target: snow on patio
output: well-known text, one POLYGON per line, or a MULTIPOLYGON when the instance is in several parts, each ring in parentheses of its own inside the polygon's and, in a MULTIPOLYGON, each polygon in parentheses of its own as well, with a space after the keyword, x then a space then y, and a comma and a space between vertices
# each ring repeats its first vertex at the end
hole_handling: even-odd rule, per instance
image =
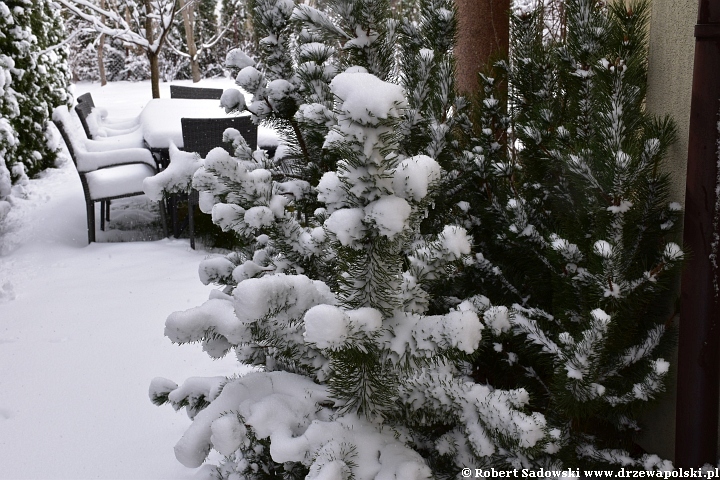
MULTIPOLYGON (((0 230, 0 432, 0 479, 175 479, 207 477, 207 469, 185 469, 174 457, 173 448, 191 422, 184 413, 152 405, 147 393, 151 379, 158 375, 180 381, 192 376, 229 375, 241 371, 232 357, 213 362, 197 345, 175 346, 163 334, 165 318, 172 312, 202 304, 211 288, 201 284, 197 275, 198 262, 209 253, 191 250, 187 240, 161 239, 157 216, 148 200, 142 197, 113 202, 112 230, 98 233, 98 243, 87 246, 85 207, 79 178, 69 158, 60 166, 29 182, 26 198, 16 198, 7 222, 0 230)), ((101 88, 97 85, 81 85, 75 94, 91 90, 97 104, 108 108, 112 116, 123 117, 135 114, 150 97, 149 82, 120 83, 101 88)), ((218 82, 206 81, 201 86, 217 86, 218 82)))

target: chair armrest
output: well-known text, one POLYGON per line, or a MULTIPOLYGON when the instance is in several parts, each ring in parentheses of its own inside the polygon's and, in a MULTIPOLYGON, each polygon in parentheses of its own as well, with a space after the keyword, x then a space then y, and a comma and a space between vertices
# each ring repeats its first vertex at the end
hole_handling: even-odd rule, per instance
POLYGON ((140 125, 140 119, 139 115, 135 117, 121 118, 108 118, 108 110, 102 107, 93 107, 88 117, 92 117, 91 120, 96 123, 98 128, 108 127, 119 130, 132 128, 140 125))
POLYGON ((157 201, 162 200, 164 193, 188 193, 192 192, 192 179, 194 174, 203 164, 203 160, 195 153, 181 151, 171 142, 169 149, 170 162, 168 166, 154 176, 146 178, 143 182, 143 189, 147 196, 153 200, 157 201))
POLYGON ((103 140, 107 138, 112 137, 129 134, 134 132, 140 128, 140 124, 126 128, 120 127, 115 127, 114 125, 102 124, 97 130, 93 140, 103 140))
POLYGON ((79 172, 84 173, 100 169, 119 165, 144 163, 156 170, 156 164, 149 150, 141 148, 130 148, 126 149, 117 149, 109 151, 99 152, 78 152, 77 157, 77 168, 79 172))
POLYGON ((140 126, 140 116, 132 118, 103 119, 101 126, 103 127, 117 129, 129 129, 140 126))
POLYGON ((138 129, 126 134, 100 138, 95 140, 85 140, 85 145, 88 152, 101 152, 110 151, 118 149, 137 148, 143 148, 144 146, 143 134, 141 129, 138 129))

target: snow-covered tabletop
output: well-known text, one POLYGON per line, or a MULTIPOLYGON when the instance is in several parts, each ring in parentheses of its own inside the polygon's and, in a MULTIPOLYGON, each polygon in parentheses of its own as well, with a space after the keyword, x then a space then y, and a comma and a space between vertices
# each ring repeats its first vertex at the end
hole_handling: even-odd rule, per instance
POLYGON ((181 149, 183 145, 181 118, 222 118, 228 116, 218 100, 186 99, 161 99, 151 99, 143 110, 140 116, 144 139, 150 148, 157 149, 168 149, 171 141, 181 149))
MULTIPOLYGON (((167 149, 171 140, 181 149, 183 146, 181 118, 221 118, 229 116, 220 105, 220 100, 186 99, 172 99, 163 98, 150 100, 144 108, 140 115, 140 119, 144 138, 148 146, 153 149, 167 149)), ((278 145, 278 135, 273 129, 260 125, 258 129, 258 145, 264 148, 278 145)), ((247 111, 242 115, 250 115, 247 111)))

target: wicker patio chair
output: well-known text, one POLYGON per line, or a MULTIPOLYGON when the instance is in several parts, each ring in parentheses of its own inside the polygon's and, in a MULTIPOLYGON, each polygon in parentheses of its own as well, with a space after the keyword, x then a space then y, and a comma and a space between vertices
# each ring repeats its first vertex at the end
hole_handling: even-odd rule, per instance
POLYGON ((224 90, 222 89, 189 87, 174 85, 170 85, 170 97, 178 99, 220 99, 224 90))
POLYGON ((88 118, 91 113, 94 106, 87 102, 78 103, 75 107, 76 112, 88 139, 93 139, 92 131, 89 125, 88 118))
POLYGON ((204 158, 210 150, 216 147, 226 147, 222 140, 224 131, 229 128, 233 128, 238 130, 253 151, 257 146, 257 141, 258 127, 252 121, 250 116, 234 116, 236 117, 214 118, 182 118, 181 121, 183 140, 183 150, 197 153, 204 158))
POLYGON ((78 104, 86 103, 86 104, 90 105, 91 108, 96 106, 95 105, 94 101, 90 92, 86 92, 86 93, 79 96, 78 96, 76 100, 78 104))
MULTIPOLYGON (((53 113, 53 121, 60 132, 80 177, 86 203, 88 243, 96 242, 95 225, 95 203, 101 202, 101 230, 105 230, 105 221, 109 219, 111 200, 144 194, 142 183, 144 179, 157 173, 153 157, 148 150, 137 148, 114 149, 98 152, 88 152, 78 126, 74 123, 66 107, 60 106, 53 113)), ((160 211, 164 234, 168 236, 164 208, 161 201, 160 211)))
POLYGON ((96 106, 95 108, 88 102, 83 102, 77 104, 74 108, 77 115, 88 139, 97 140, 101 140, 112 137, 130 136, 138 139, 142 138, 142 134, 139 130, 139 118, 115 122, 105 121, 96 106))
POLYGON ((135 129, 140 125, 139 116, 126 118, 117 118, 109 119, 107 110, 101 107, 96 107, 92 96, 90 92, 86 93, 77 97, 77 103, 75 110, 79 117, 88 138, 94 138, 92 128, 90 128, 89 117, 95 113, 95 119, 99 126, 103 131, 105 136, 116 136, 125 134, 135 129))
MULTIPOLYGON (((226 129, 231 128, 238 130, 253 151, 257 146, 258 127, 252 121, 250 116, 237 116, 239 117, 216 118, 181 118, 183 141, 183 150, 197 153, 204 158, 212 148, 220 147, 229 148, 223 141, 223 134, 226 129)), ((198 202, 198 191, 192 190, 189 195, 188 202, 188 227, 190 238, 191 248, 195 249, 194 234, 194 209, 198 202)), ((174 220, 176 220, 177 210, 173 209, 174 220)), ((177 220, 173 224, 178 225, 177 220)))

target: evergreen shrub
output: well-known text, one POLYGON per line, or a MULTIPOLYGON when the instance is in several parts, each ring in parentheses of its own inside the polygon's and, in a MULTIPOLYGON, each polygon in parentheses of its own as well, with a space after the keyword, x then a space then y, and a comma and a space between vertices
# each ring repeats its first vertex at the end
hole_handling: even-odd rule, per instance
POLYGON ((242 67, 235 82, 253 96, 249 103, 239 90, 226 90, 221 101, 227 110, 249 111, 256 121, 274 125, 285 139, 272 162, 260 151, 252 152, 239 134, 226 131, 234 156, 216 148, 192 178, 203 210, 224 230, 235 232, 247 247, 226 255, 210 257, 200 265, 200 281, 220 285, 203 305, 169 315, 164 333, 175 343, 199 342, 212 358, 231 353, 257 370, 239 377, 190 379, 181 385, 159 377, 149 387, 152 402, 186 409, 193 422, 175 448, 177 458, 189 468, 201 465, 212 448, 224 456, 214 473, 220 478, 401 479, 456 478, 463 467, 550 468, 621 465, 630 469, 667 469, 670 463, 632 449, 640 411, 662 392, 668 371, 666 325, 671 313, 665 300, 684 254, 673 240, 680 206, 668 202, 668 183, 660 162, 675 132, 670 119, 653 119, 644 112, 647 3, 607 6, 588 0, 568 0, 565 36, 549 39, 538 11, 513 14, 511 56, 482 77, 481 95, 475 109, 455 94, 452 44, 457 21, 450 0, 421 0, 415 16, 393 17, 385 0, 328 0, 321 9, 287 0, 255 0, 254 23, 261 51, 259 63, 242 67))

